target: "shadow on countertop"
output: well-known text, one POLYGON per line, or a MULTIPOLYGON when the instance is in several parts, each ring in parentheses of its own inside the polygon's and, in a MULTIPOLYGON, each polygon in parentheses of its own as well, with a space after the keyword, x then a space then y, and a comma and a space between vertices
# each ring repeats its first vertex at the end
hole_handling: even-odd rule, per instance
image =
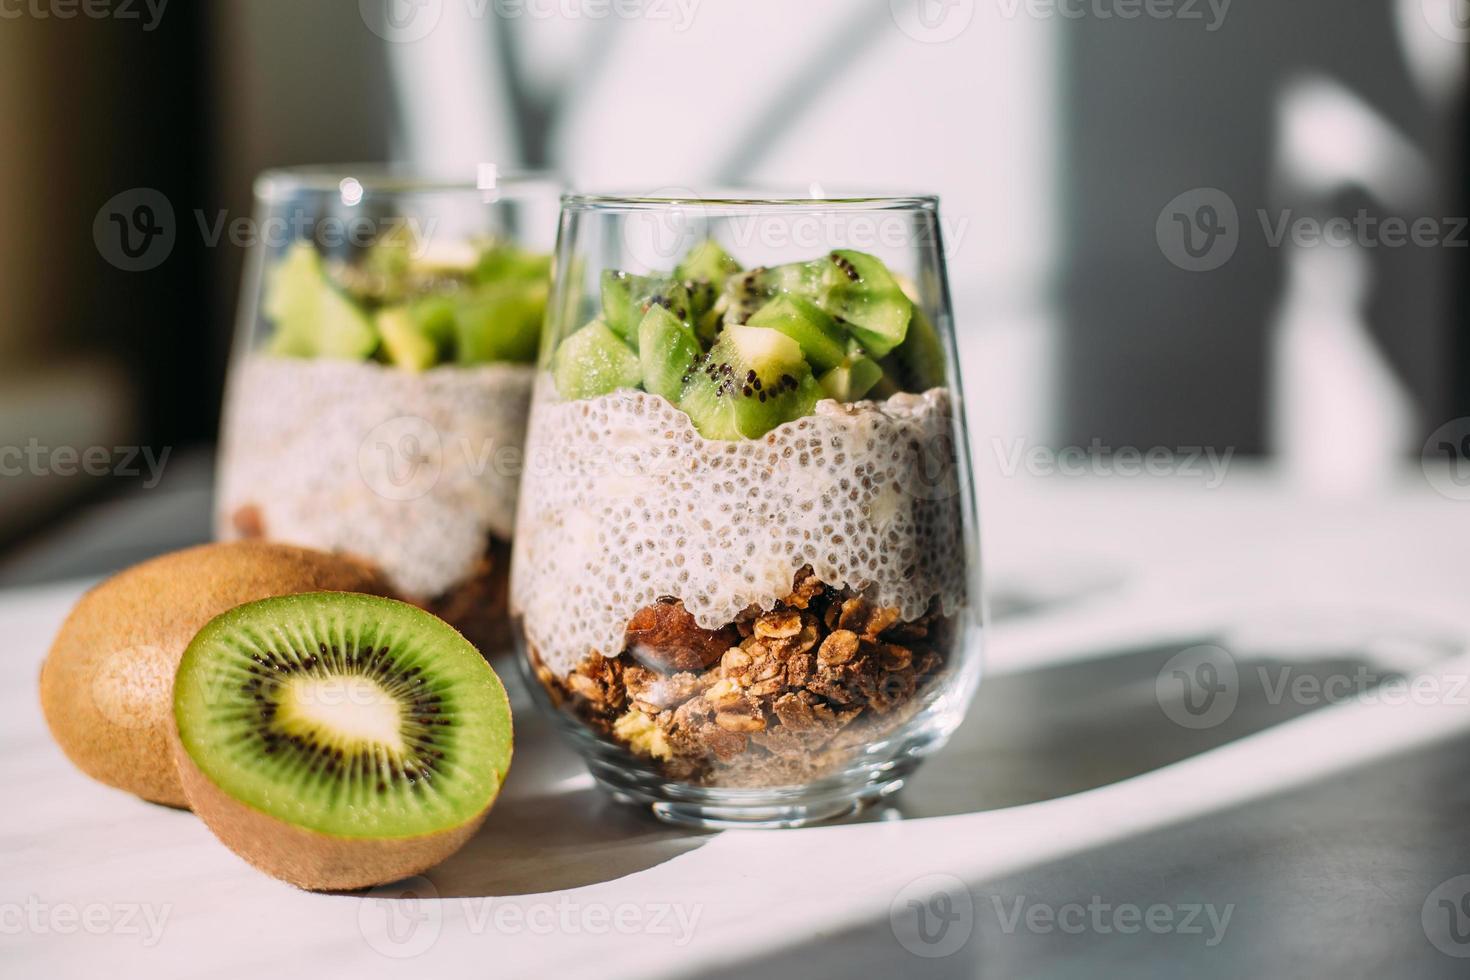
MULTIPOLYGON (((1182 649, 1221 642, 1219 637, 1201 636, 1193 641, 1114 650, 1066 664, 989 678, 983 683, 966 720, 947 746, 920 768, 897 797, 853 820, 914 819, 1007 808, 1073 795, 1167 766, 1327 706, 1327 702, 1283 696, 1282 681, 1320 683, 1331 677, 1369 676, 1379 683, 1401 676, 1366 648, 1305 657, 1237 652, 1238 699, 1232 712, 1211 727, 1189 728, 1172 721, 1159 704, 1156 684, 1161 672, 1182 649)), ((618 804, 593 786, 582 763, 543 713, 529 709, 519 672, 501 667, 517 701, 517 756, 504 794, 478 837, 428 876, 442 896, 507 896, 584 887, 646 870, 700 847, 712 836, 666 826, 639 809, 618 804)), ((1449 643, 1438 654, 1450 657, 1459 647, 1449 643)))

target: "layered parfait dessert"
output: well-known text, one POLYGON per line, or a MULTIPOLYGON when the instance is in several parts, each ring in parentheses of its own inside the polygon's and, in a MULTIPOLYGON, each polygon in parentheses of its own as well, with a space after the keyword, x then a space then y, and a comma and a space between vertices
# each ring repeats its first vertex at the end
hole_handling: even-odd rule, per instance
POLYGON ((238 358, 227 389, 216 522, 220 538, 264 538, 354 555, 377 565, 401 594, 455 624, 487 654, 508 645, 507 580, 522 446, 549 283, 550 258, 498 241, 423 242, 401 233, 383 237, 351 263, 325 258, 310 241, 297 242, 266 270, 260 308, 261 342, 238 358))
POLYGON ((929 319, 883 262, 860 251, 836 250, 800 263, 745 269, 720 245, 707 240, 666 275, 640 276, 610 269, 601 276, 600 313, 549 351, 532 413, 512 575, 512 605, 532 671, 555 706, 601 744, 631 757, 655 779, 702 787, 762 788, 804 785, 843 771, 857 755, 890 736, 942 693, 954 664, 960 617, 968 602, 965 507, 954 467, 956 411, 946 380, 944 348, 929 319))

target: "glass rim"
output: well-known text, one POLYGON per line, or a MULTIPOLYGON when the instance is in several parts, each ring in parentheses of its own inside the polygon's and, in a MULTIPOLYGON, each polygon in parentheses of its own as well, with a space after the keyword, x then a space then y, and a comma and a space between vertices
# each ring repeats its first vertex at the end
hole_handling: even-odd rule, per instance
POLYGON ((371 163, 312 164, 270 168, 259 173, 253 183, 254 195, 262 202, 274 202, 300 192, 342 193, 344 181, 356 180, 364 197, 387 194, 493 194, 500 198, 517 198, 539 193, 554 196, 564 191, 566 183, 556 172, 548 170, 516 170, 496 172, 493 186, 482 186, 477 169, 451 171, 439 168, 421 168, 407 163, 371 163))
POLYGON ((651 192, 591 191, 569 190, 561 197, 563 210, 641 211, 683 207, 718 212, 770 211, 775 212, 906 210, 938 210, 939 196, 935 193, 853 190, 844 189, 839 193, 829 193, 815 183, 805 192, 759 187, 719 187, 700 192, 690 188, 667 188, 651 192))

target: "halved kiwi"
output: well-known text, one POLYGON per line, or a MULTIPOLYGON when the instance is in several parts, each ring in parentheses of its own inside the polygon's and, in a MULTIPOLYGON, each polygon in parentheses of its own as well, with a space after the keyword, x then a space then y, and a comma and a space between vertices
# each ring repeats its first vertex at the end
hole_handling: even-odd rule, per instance
POLYGON ((257 868, 299 887, 318 890, 362 888, 420 873, 456 851, 480 826, 503 783, 512 755, 512 721, 505 689, 479 652, 449 625, 416 607, 392 600, 345 593, 314 593, 252 602, 225 613, 204 626, 184 653, 174 683, 175 755, 188 803, 224 843, 257 868))

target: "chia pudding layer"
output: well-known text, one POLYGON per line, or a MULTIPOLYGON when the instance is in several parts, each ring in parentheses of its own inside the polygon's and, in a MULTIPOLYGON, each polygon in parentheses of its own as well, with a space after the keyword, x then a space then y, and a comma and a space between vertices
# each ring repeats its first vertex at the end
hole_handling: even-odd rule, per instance
POLYGON ((754 439, 725 441, 703 439, 685 414, 660 396, 625 389, 581 402, 537 398, 527 444, 528 492, 521 500, 510 598, 534 673, 553 700, 612 743, 652 761, 663 776, 711 786, 752 787, 800 784, 840 770, 855 753, 915 715, 946 670, 967 596, 967 553, 960 492, 952 480, 953 418, 948 391, 935 388, 921 395, 897 394, 881 402, 820 400, 814 412, 754 439))
POLYGON ((626 389, 584 402, 539 399, 526 450, 530 471, 552 467, 521 505, 511 604, 538 656, 553 672, 565 676, 589 653, 611 658, 624 649, 627 625, 635 613, 665 597, 677 597, 701 629, 720 629, 749 607, 768 610, 790 592, 797 573, 806 566, 828 587, 848 590, 911 621, 924 615, 935 599, 946 616, 964 603, 966 559, 959 492, 927 481, 936 450, 953 446, 950 398, 943 388, 920 395, 897 394, 882 402, 819 401, 813 414, 781 426, 758 439, 725 441, 703 439, 683 412, 661 397, 626 389))
POLYGON ((535 368, 521 364, 446 365, 415 373, 371 362, 250 355, 240 363, 229 385, 222 438, 216 526, 220 538, 260 537, 359 556, 377 565, 404 597, 439 611, 476 640, 505 631, 486 618, 503 620, 508 553, 516 509, 521 450, 535 368))

